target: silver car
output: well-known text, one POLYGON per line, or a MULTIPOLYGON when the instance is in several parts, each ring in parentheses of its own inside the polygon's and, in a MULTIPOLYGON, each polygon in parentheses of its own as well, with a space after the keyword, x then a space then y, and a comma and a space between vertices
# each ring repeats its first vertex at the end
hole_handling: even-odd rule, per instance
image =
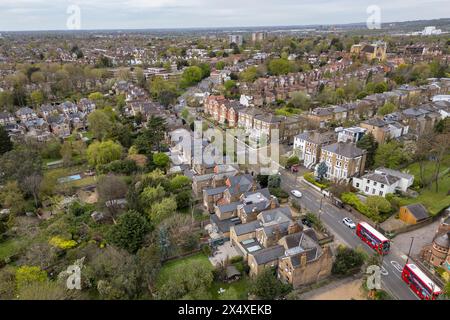
POLYGON ((343 222, 345 225, 351 229, 355 229, 356 228, 356 224, 352 221, 353 220, 347 217, 346 216, 343 220, 343 222))

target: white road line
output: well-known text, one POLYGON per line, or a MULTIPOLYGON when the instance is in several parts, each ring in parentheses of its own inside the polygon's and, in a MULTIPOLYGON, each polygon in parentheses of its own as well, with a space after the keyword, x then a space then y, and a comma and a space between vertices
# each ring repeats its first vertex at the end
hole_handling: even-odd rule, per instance
POLYGON ((396 261, 393 260, 390 262, 395 269, 401 273, 402 271, 403 273, 403 269, 400 264, 396 261))

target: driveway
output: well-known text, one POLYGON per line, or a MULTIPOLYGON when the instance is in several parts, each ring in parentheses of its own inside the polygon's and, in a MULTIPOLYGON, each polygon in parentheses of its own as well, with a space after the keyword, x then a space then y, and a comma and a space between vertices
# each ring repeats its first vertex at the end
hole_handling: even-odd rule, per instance
POLYGON ((213 257, 209 257, 210 262, 215 266, 219 265, 219 264, 227 259, 227 256, 230 260, 232 258, 240 255, 235 248, 231 246, 231 242, 229 241, 227 242, 226 242, 222 245, 218 247, 217 246, 217 251, 213 257))

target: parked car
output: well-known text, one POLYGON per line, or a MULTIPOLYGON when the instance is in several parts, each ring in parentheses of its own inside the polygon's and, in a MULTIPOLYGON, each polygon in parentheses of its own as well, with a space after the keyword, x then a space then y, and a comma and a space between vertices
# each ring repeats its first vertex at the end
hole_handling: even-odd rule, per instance
POLYGON ((343 220, 343 222, 345 225, 351 229, 355 229, 356 228, 356 224, 352 221, 353 220, 347 217, 346 216, 343 220))
POLYGON ((299 198, 303 197, 302 196, 302 193, 300 191, 296 190, 292 190, 291 193, 294 197, 299 198))
POLYGON ((307 218, 303 218, 301 221, 303 225, 304 225, 311 228, 312 226, 312 222, 307 218))

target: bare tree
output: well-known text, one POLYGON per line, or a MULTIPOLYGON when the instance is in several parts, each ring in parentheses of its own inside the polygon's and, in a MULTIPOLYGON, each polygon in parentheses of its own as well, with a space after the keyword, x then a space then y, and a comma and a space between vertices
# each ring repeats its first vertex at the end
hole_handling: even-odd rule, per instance
POLYGON ((100 178, 97 185, 97 192, 99 196, 99 200, 104 204, 107 210, 116 224, 115 219, 121 208, 120 200, 125 199, 128 189, 127 185, 124 180, 120 177, 113 175, 108 175, 100 178))
POLYGON ((437 135, 432 144, 433 145, 432 152, 434 156, 435 160, 435 165, 434 178, 436 190, 437 193, 439 190, 439 180, 440 174, 441 164, 445 156, 449 153, 450 149, 450 133, 443 134, 437 135))
POLYGON ((23 188, 24 188, 26 192, 27 192, 33 196, 36 208, 37 206, 38 208, 39 200, 39 194, 43 177, 39 174, 36 173, 24 178, 23 188))

